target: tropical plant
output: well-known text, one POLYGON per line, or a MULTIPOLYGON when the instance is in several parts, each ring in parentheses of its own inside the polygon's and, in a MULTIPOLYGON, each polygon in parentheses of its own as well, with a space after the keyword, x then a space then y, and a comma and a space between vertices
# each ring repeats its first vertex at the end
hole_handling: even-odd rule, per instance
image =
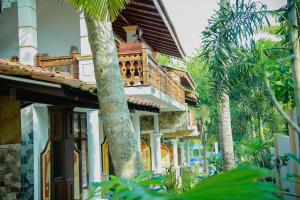
POLYGON ((94 189, 90 193, 90 198, 97 195, 95 191, 101 187, 103 195, 107 196, 109 193, 109 199, 113 199, 117 200, 120 199, 133 200, 137 199, 146 200, 195 200, 199 199, 204 200, 238 200, 242 199, 249 200, 274 200, 279 199, 277 195, 278 190, 277 190, 276 186, 270 183, 259 181, 263 178, 271 176, 271 171, 265 169, 251 168, 239 168, 233 170, 227 171, 195 185, 191 190, 177 194, 163 192, 161 189, 162 185, 160 181, 154 179, 149 179, 144 175, 136 180, 130 180, 122 178, 113 177, 110 181, 94 184, 94 189), (158 187, 153 187, 154 184, 158 187))
POLYGON ((164 173, 163 177, 164 175, 163 183, 165 188, 167 192, 172 193, 178 193, 179 191, 179 179, 177 177, 176 173, 176 169, 174 168, 170 168, 164 173))
POLYGON ((254 138, 250 139, 247 139, 243 141, 239 145, 238 149, 239 155, 239 159, 243 165, 255 165, 258 167, 272 169, 272 155, 270 149, 273 145, 272 141, 268 140, 267 141, 263 141, 262 142, 260 138, 254 138))
POLYGON ((135 138, 135 134, 131 120, 123 85, 120 73, 118 56, 111 21, 115 20, 120 12, 130 0, 111 0, 107 1, 101 0, 69 0, 75 7, 84 12, 85 19, 87 27, 89 41, 93 57, 95 75, 99 105, 99 107, 103 121, 104 133, 108 140, 110 154, 112 159, 115 174, 122 177, 132 177, 141 172, 143 168, 138 147, 138 142, 135 138), (119 148, 121 146, 124 148, 119 148))
POLYGON ((222 142, 222 146, 224 169, 229 169, 235 166, 233 147, 230 110, 229 91, 228 83, 230 79, 228 70, 235 65, 239 57, 239 55, 234 52, 244 46, 251 47, 252 42, 248 42, 258 28, 261 28, 264 21, 268 21, 265 13, 266 7, 257 3, 251 1, 247 2, 243 0, 237 0, 234 5, 226 4, 226 1, 223 1, 220 10, 215 12, 215 14, 210 18, 209 23, 202 35, 202 43, 201 56, 208 66, 212 74, 215 91, 215 94, 218 98, 220 122, 220 141, 222 142))

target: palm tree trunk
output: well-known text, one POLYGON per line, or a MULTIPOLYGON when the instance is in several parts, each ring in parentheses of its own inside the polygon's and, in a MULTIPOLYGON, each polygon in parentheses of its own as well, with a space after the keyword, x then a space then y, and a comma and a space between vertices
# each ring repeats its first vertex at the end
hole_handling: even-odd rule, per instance
POLYGON ((228 170, 234 168, 235 166, 234 151, 233 146, 233 142, 231 124, 230 104, 229 95, 225 92, 223 92, 220 107, 219 116, 220 114, 219 123, 219 133, 220 141, 222 148, 223 164, 223 168, 224 170, 228 170))
MULTIPOLYGON (((228 170, 234 168, 235 166, 234 154, 233 143, 232 132, 231 123, 230 102, 229 96, 224 90, 221 96, 220 110, 219 117, 219 132, 220 142, 222 147, 223 159, 223 168, 224 170, 228 170)), ((220 3, 220 7, 225 6, 230 3, 230 0, 221 0, 220 3)))
POLYGON ((251 121, 252 131, 252 135, 253 139, 256 138, 256 132, 255 128, 254 121, 253 117, 251 117, 251 121))
MULTIPOLYGON (((288 8, 289 12, 288 13, 289 26, 290 34, 290 43, 292 51, 294 56, 291 64, 294 83, 295 99, 297 115, 297 120, 298 128, 300 125, 300 75, 300 54, 299 41, 298 37, 299 37, 298 31, 297 12, 296 5, 296 1, 294 0, 287 0, 288 8)), ((300 136, 299 139, 300 141, 300 136)))
POLYGON ((131 120, 120 72, 117 52, 111 22, 107 21, 102 22, 85 14, 85 16, 88 31, 89 41, 93 56, 94 68, 96 81, 98 92, 98 98, 101 115, 103 120, 104 132, 108 140, 110 154, 112 159, 115 175, 128 178, 132 177, 141 172, 143 168, 138 148, 138 142, 135 138, 135 134, 131 120))
POLYGON ((261 117, 259 117, 259 130, 260 138, 261 142, 264 142, 265 139, 263 131, 263 121, 261 117))

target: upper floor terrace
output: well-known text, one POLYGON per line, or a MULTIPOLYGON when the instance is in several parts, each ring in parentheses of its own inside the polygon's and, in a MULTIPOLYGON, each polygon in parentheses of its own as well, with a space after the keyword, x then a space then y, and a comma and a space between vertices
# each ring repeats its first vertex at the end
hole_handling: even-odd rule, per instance
MULTIPOLYGON (((69 72, 73 77, 84 81, 93 84, 95 83, 93 66, 84 17, 74 8, 66 3, 59 2, 51 0, 30 0, 26 1, 18 0, 0 0, 3 4, 3 9, 0 15, 0 27, 5 27, 0 33, 0 58, 11 58, 13 54, 18 57, 20 62, 24 64, 29 64, 33 66, 40 66, 57 71, 69 72)), ((157 51, 178 58, 185 56, 171 21, 166 12, 161 0, 133 0, 122 12, 119 17, 113 24, 113 29, 115 33, 119 53, 120 71, 125 87, 126 94, 144 97, 164 106, 164 111, 186 111, 186 86, 182 84, 179 77, 170 71, 165 67, 159 65, 156 59, 157 51)))

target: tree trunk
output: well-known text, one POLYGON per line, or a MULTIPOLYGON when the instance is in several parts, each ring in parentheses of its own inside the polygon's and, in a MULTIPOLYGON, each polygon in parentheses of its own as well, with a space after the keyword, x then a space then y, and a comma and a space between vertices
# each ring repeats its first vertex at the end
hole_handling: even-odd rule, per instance
POLYGON ((259 117, 259 130, 260 138, 261 142, 264 142, 265 139, 263 131, 263 121, 261 117, 259 117))
POLYGON ((98 98, 100 110, 103 122, 105 136, 108 138, 109 149, 114 169, 116 175, 121 177, 130 178, 141 172, 143 168, 138 148, 138 142, 135 137, 134 129, 132 124, 122 81, 120 73, 118 57, 111 22, 108 21, 102 22, 94 18, 92 18, 86 15, 85 17, 88 31, 89 41, 93 56, 94 68, 96 81, 98 92, 98 98))
MULTIPOLYGON (((288 14, 288 18, 290 27, 290 43, 293 55, 294 55, 293 59, 291 64, 294 82, 295 99, 297 115, 297 120, 298 128, 300 125, 300 75, 300 52, 299 43, 298 36, 299 38, 298 31, 297 12, 296 5, 296 1, 294 0, 287 0, 288 8, 289 12, 288 14)), ((300 141, 300 136, 299 139, 300 141)))
POLYGON ((219 122, 219 132, 220 142, 222 147, 223 167, 224 170, 228 170, 234 168, 235 166, 234 151, 233 146, 233 142, 231 124, 230 103, 229 96, 227 93, 223 92, 221 102, 219 114, 220 115, 219 122))
MULTIPOLYGON (((230 101, 229 96, 226 92, 225 92, 223 92, 221 98, 220 108, 219 115, 219 132, 220 142, 222 147, 223 167, 224 170, 228 170, 234 168, 235 166, 234 151, 233 146, 233 142, 231 124, 230 101)), ((221 0, 220 3, 220 7, 225 6, 230 3, 230 0, 221 0)))
POLYGON ((253 139, 256 138, 256 132, 254 123, 254 119, 255 118, 251 117, 251 121, 252 131, 252 135, 253 139))

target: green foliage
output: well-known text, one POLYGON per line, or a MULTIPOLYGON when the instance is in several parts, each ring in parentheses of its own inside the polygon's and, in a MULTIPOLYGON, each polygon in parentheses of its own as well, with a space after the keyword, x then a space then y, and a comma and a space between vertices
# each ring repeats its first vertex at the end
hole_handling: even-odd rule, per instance
POLYGON ((159 53, 157 57, 158 59, 159 64, 164 66, 168 66, 173 65, 173 62, 171 57, 166 55, 162 54, 159 53))
POLYGON ((119 199, 134 200, 138 199, 143 200, 194 200, 238 200, 243 199, 248 200, 274 200, 278 199, 277 194, 278 191, 274 184, 258 181, 264 178, 272 175, 269 170, 254 168, 240 168, 222 173, 196 185, 192 189, 177 195, 172 194, 161 191, 160 192, 149 186, 153 185, 150 178, 149 183, 145 184, 145 180, 148 177, 139 178, 140 181, 144 179, 144 184, 141 186, 137 181, 114 177, 109 181, 95 184, 95 188, 101 187, 102 192, 107 196, 109 194, 108 199, 112 199, 119 200, 119 199))
POLYGON ((191 167, 184 167, 182 168, 181 181, 181 186, 180 190, 183 192, 185 192, 193 188, 194 186, 198 181, 197 176, 198 178, 199 172, 196 167, 192 169, 191 167))
POLYGON ((216 155, 212 155, 214 156, 209 157, 208 162, 209 160, 209 175, 212 176, 216 175, 222 172, 223 170, 222 158, 216 155))
POLYGON ((164 174, 164 178, 163 183, 165 187, 167 192, 172 193, 178 193, 179 191, 179 181, 176 175, 176 170, 173 168, 169 168, 164 174))
POLYGON ((296 155, 289 153, 287 153, 286 156, 292 161, 299 167, 300 167, 300 160, 299 157, 298 159, 296 155))
POLYGON ((103 21, 108 20, 115 21, 122 9, 124 9, 126 5, 131 1, 129 0, 67 0, 75 7, 81 10, 86 14, 99 18, 99 20, 103 21))
POLYGON ((266 15, 266 6, 250 1, 246 2, 243 0, 237 0, 234 5, 225 6, 221 7, 219 11, 215 11, 215 13, 209 20, 208 25, 202 34, 202 49, 201 56, 206 63, 212 73, 213 81, 217 97, 221 97, 220 92, 228 91, 229 72, 228 72, 229 68, 240 62, 240 58, 239 49, 243 48, 243 46, 251 46, 253 41, 250 39, 258 28, 261 28, 264 21, 268 21, 266 15))
POLYGON ((262 141, 258 138, 253 138, 251 139, 247 139, 242 141, 239 146, 237 150, 238 154, 238 156, 242 165, 255 165, 258 167, 272 169, 272 155, 269 148, 273 146, 273 142, 271 140, 263 141, 262 141))

